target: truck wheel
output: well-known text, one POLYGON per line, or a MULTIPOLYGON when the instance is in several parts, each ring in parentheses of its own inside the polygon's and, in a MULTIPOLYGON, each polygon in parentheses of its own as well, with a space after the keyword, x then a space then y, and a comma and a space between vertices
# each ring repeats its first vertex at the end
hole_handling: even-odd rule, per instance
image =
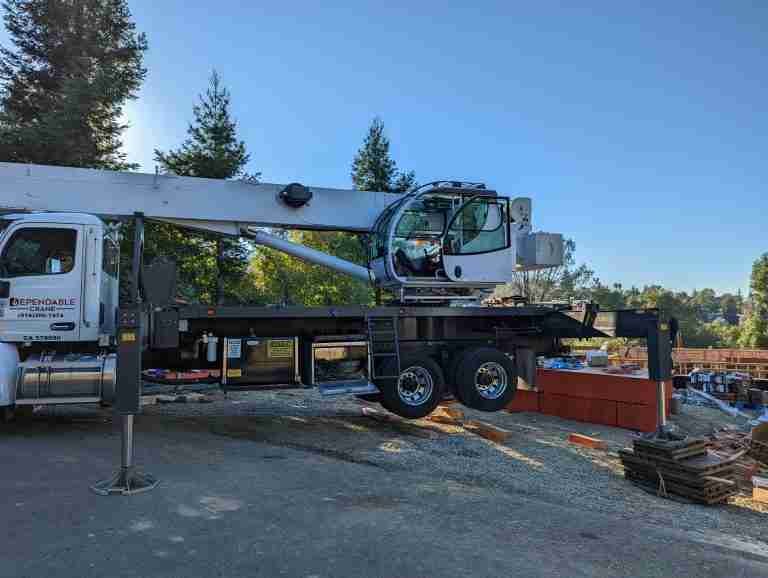
POLYGON ((444 364, 444 375, 446 383, 444 393, 444 400, 453 400, 458 399, 456 373, 462 358, 466 350, 459 349, 451 352, 449 361, 444 364))
POLYGON ((14 410, 15 418, 20 419, 26 420, 31 419, 34 415, 34 405, 23 405, 19 406, 17 405, 14 410))
MULTIPOLYGON (((375 383, 382 393, 381 405, 389 411, 407 419, 416 419, 424 417, 432 412, 443 399, 445 384, 442 370, 434 360, 426 356, 408 356, 401 359, 401 371, 397 379, 380 379, 375 383)), ((396 360, 387 360, 381 367, 382 374, 393 375, 397 373, 396 360)))
POLYGON ((517 374, 515 364, 502 352, 493 348, 485 347, 470 350, 464 353, 456 369, 457 394, 461 402, 466 406, 470 408, 488 412, 499 411, 508 405, 515 395, 517 386, 517 374))

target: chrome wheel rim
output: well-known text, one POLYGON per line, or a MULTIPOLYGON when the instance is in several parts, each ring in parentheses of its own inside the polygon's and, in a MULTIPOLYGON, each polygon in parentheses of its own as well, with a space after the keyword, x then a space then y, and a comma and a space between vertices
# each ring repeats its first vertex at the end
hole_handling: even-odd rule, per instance
POLYGON ((507 371, 501 364, 494 362, 485 362, 477 370, 475 374, 475 387, 479 395, 485 399, 494 400, 500 398, 505 392, 509 384, 509 380, 507 371))
POLYGON ((397 384, 397 392, 399 397, 406 405, 413 406, 419 406, 426 402, 431 396, 434 389, 434 383, 431 373, 425 368, 418 366, 411 366, 401 372, 397 384))

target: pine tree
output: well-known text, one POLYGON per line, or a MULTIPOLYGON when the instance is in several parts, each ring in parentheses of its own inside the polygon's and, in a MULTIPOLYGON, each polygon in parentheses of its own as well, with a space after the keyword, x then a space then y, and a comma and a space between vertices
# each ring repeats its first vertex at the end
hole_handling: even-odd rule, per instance
MULTIPOLYGON (((245 143, 237 138, 237 126, 230 113, 230 93, 222 84, 219 74, 215 70, 211 75, 208 89, 193 108, 194 121, 188 127, 188 137, 179 149, 166 152, 155 150, 155 159, 165 171, 179 175, 221 179, 242 178, 257 180, 259 175, 247 175, 244 171, 249 159, 245 143)), ((192 299, 214 300, 219 303, 225 300, 238 300, 233 289, 246 274, 248 263, 248 252, 242 242, 233 239, 219 238, 214 241, 208 237, 206 242, 189 235, 182 238, 174 238, 169 231, 164 230, 165 226, 159 226, 158 234, 172 245, 164 250, 172 249, 179 254, 177 258, 182 288, 186 287, 188 296, 192 299), (179 242, 184 246, 172 246, 179 242)))
POLYGON ((750 292, 751 308, 742 328, 739 341, 740 347, 751 348, 758 348, 768 347, 768 253, 765 253, 754 262, 751 275, 750 292))
POLYGON ((13 46, 0 48, 0 78, 3 82, 0 98, 0 160, 123 170, 137 167, 126 162, 126 156, 121 150, 121 136, 126 127, 120 120, 125 101, 135 98, 147 72, 142 63, 147 44, 145 35, 136 32, 126 0, 5 0, 2 5, 5 11, 3 19, 13 46))
POLYGON ((355 188, 362 191, 380 191, 403 192, 410 190, 416 186, 415 172, 398 172, 396 163, 390 156, 390 143, 384 132, 384 122, 376 116, 370 126, 362 146, 353 159, 351 177, 355 188))
POLYGON ((221 83, 220 76, 213 70, 206 94, 199 97, 199 103, 193 107, 194 122, 190 124, 187 131, 189 136, 178 150, 164 153, 156 149, 155 158, 165 170, 181 176, 193 176, 209 178, 229 179, 243 176, 245 167, 249 160, 244 141, 237 140, 237 127, 230 113, 230 93, 221 83))

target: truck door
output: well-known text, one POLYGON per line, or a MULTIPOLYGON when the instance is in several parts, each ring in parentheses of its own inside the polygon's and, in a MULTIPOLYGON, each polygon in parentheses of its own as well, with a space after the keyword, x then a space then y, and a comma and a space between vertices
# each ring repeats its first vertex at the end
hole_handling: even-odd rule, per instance
POLYGON ((84 263, 83 225, 20 222, 8 228, 0 254, 0 281, 4 281, 6 298, 0 301, 0 341, 75 341, 79 339, 82 308, 81 303, 84 263))
POLYGON ((512 279, 513 265, 510 248, 510 238, 508 218, 508 199, 486 196, 475 196, 461 206, 454 215, 443 238, 443 261, 446 274, 451 281, 485 282, 504 282, 512 279))

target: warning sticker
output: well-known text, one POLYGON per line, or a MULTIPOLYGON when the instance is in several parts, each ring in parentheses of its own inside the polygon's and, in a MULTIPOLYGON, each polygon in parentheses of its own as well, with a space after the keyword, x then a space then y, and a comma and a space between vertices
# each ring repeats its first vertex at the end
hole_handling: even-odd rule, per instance
POLYGON ((238 339, 227 339, 227 358, 234 359, 240 359, 242 352, 242 340, 238 339))
POLYGON ((277 340, 273 339, 273 340, 268 341, 267 354, 268 358, 289 358, 293 357, 293 340, 288 339, 282 340, 277 340))
POLYGON ((242 377, 242 370, 240 369, 228 369, 227 372, 227 377, 230 378, 238 378, 242 377))

